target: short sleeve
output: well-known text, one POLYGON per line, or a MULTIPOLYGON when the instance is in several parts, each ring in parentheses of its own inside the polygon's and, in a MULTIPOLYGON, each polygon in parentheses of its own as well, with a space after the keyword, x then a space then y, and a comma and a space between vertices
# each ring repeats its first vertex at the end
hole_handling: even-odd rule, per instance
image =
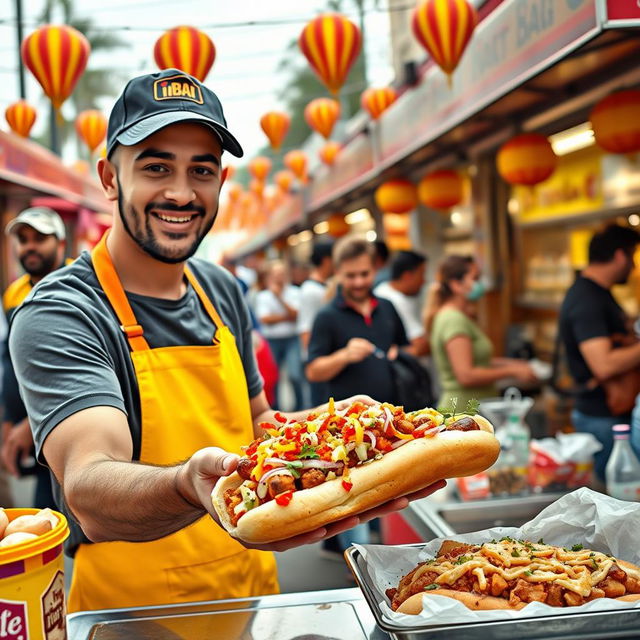
POLYGON ((468 319, 464 314, 457 312, 452 312, 435 319, 438 324, 437 331, 438 337, 442 344, 445 344, 455 337, 460 336, 467 336, 472 339, 473 333, 468 319))
POLYGON ((333 338, 332 325, 330 313, 323 310, 318 313, 312 326, 311 334, 308 346, 308 362, 312 362, 316 358, 332 354, 336 349, 333 338))
POLYGON ((589 339, 601 337, 610 337, 611 331, 607 319, 607 309, 602 305, 598 304, 594 305, 592 298, 578 296, 574 296, 571 307, 569 310, 568 317, 576 342, 579 344, 589 339))
POLYGON ((311 331, 315 317, 324 304, 324 290, 320 287, 306 287, 303 285, 300 292, 300 299, 297 322, 297 329, 299 333, 305 333, 311 331))
POLYGON ((111 406, 126 412, 125 405, 118 377, 104 337, 93 320, 78 307, 65 301, 48 300, 41 302, 31 302, 20 307, 12 320, 9 337, 9 349, 22 396, 28 413, 38 454, 48 434, 62 421, 76 412, 95 406, 111 406))
POLYGON ((257 293, 255 300, 255 314, 259 322, 261 322, 263 318, 273 314, 272 295, 270 291, 265 290, 257 293))

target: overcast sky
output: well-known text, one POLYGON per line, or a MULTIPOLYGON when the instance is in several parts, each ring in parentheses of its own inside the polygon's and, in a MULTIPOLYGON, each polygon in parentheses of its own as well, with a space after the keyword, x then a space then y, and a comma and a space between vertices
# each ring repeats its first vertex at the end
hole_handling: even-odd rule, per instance
MULTIPOLYGON (((259 118, 264 112, 280 106, 275 95, 285 79, 277 73, 277 67, 290 41, 298 36, 305 23, 327 6, 325 0, 226 0, 76 0, 76 13, 80 16, 91 16, 97 25, 116 32, 131 44, 130 48, 91 57, 88 66, 117 68, 129 77, 156 70, 153 58, 153 44, 165 30, 181 24, 195 26, 205 31, 214 42, 217 52, 215 63, 205 82, 222 100, 229 127, 240 140, 249 159, 267 141, 259 126, 259 118)), ((389 26, 385 0, 368 0, 366 19, 367 38, 366 49, 369 85, 382 85, 391 81, 392 74, 389 50, 389 26)), ((0 112, 20 96, 16 70, 17 52, 15 29, 15 0, 0 0, 0 112)), ((27 98, 40 112, 33 133, 39 133, 45 125, 43 92, 28 72, 27 98)), ((26 35, 34 30, 36 17, 42 10, 42 0, 22 0, 26 35)), ((357 23, 351 0, 344 0, 345 13, 357 23)), ((101 105, 107 115, 113 101, 101 105)), ((68 106, 62 112, 72 117, 68 106)), ((2 128, 8 128, 2 116, 2 128)), ((73 153, 71 147, 64 154, 73 153)), ((59 14, 55 22, 62 21, 59 14)))

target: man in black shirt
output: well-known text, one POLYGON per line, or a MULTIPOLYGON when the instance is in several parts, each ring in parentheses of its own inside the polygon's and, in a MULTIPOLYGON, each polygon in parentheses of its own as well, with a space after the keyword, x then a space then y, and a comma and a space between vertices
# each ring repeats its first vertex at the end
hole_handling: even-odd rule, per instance
POLYGON ((395 403, 396 397, 390 360, 396 357, 398 348, 408 344, 403 324, 391 302, 373 295, 372 290, 375 274, 374 261, 375 247, 364 238, 350 237, 337 242, 333 253, 334 267, 339 289, 334 299, 319 312, 314 323, 308 347, 308 362, 305 373, 311 382, 328 382, 330 395, 340 397, 354 389, 383 401, 395 403))
POLYGON ((634 267, 634 251, 640 240, 640 233, 630 228, 611 225, 593 236, 589 246, 589 263, 567 293, 560 312, 559 326, 560 336, 565 347, 568 367, 572 376, 581 389, 578 395, 572 415, 573 424, 578 431, 593 433, 603 445, 603 449, 595 457, 595 470, 598 477, 603 481, 605 468, 612 446, 611 427, 618 423, 630 423, 630 416, 628 412, 613 416, 607 402, 602 382, 640 366, 640 341, 628 346, 616 346, 616 335, 630 337, 629 322, 622 309, 615 300, 610 291, 614 285, 625 283, 634 267))

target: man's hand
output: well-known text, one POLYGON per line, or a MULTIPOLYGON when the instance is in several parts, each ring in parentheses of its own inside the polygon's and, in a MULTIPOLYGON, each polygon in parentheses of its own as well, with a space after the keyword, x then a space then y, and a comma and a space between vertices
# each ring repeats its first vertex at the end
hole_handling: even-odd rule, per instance
POLYGON ((374 352, 376 348, 374 344, 367 340, 362 338, 351 338, 345 348, 345 352, 346 358, 349 363, 356 363, 363 360, 374 352))
POLYGON ((10 474, 19 478, 18 459, 24 460, 29 456, 34 445, 33 438, 28 420, 27 417, 19 423, 6 431, 6 436, 3 440, 0 455, 3 465, 10 474))
POLYGON ((308 544, 312 544, 336 535, 375 518, 384 516, 406 508, 411 501, 425 497, 446 486, 446 480, 441 480, 423 489, 390 501, 372 509, 330 524, 307 533, 287 539, 267 544, 251 544, 238 540, 247 548, 258 549, 277 552, 308 544))

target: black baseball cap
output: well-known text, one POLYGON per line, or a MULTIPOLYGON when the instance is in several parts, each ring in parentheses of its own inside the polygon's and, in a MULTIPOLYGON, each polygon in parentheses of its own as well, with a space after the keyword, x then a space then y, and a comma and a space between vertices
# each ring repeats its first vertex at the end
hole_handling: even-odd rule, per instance
POLYGON ((109 117, 107 140, 107 158, 118 144, 129 146, 137 144, 166 126, 180 122, 198 122, 208 126, 219 136, 222 148, 237 157, 243 157, 243 150, 236 138, 228 131, 221 103, 215 93, 206 87, 195 78, 177 69, 166 69, 159 72, 136 77, 129 81, 114 106, 109 117))

